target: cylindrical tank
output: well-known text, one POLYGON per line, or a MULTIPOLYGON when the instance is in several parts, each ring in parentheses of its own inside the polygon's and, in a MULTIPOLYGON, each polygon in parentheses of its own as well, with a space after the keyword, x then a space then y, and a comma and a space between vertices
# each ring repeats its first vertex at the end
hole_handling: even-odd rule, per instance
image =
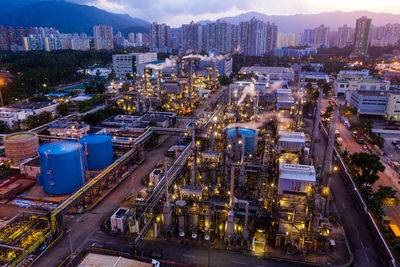
POLYGON ((100 134, 98 135, 88 135, 80 139, 80 143, 83 145, 86 157, 86 165, 88 170, 94 171, 101 170, 105 168, 113 162, 113 147, 111 137, 110 135, 100 134))
MULTIPOLYGON (((245 154, 255 154, 257 150, 258 140, 258 134, 257 130, 248 128, 240 127, 238 129, 238 135, 239 149, 239 153, 241 156, 242 147, 241 149, 242 145, 241 142, 243 134, 245 134, 245 143, 244 150, 245 154)), ((231 149, 234 149, 235 145, 235 142, 236 128, 234 127, 227 129, 227 133, 229 144, 231 145, 231 149)))
POLYGON ((20 132, 16 133, 10 134, 4 137, 3 142, 5 150, 6 156, 10 158, 11 160, 16 161, 23 159, 32 157, 37 156, 38 147, 39 143, 37 134, 29 132, 20 132))
POLYGON ((38 183, 43 185, 45 191, 50 194, 55 194, 59 195, 72 193, 81 187, 85 182, 85 170, 83 150, 81 145, 78 149, 78 143, 70 141, 61 141, 63 142, 49 143, 39 146, 39 153, 41 168, 41 175, 38 176, 38 183))

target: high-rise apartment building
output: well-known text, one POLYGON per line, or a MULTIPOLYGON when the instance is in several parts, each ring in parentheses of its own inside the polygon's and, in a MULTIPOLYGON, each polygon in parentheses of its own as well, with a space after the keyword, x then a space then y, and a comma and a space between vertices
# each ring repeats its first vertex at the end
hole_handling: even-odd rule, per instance
POLYGON ((351 39, 351 35, 352 29, 346 25, 342 25, 344 26, 338 28, 337 43, 336 42, 337 47, 342 48, 347 46, 352 43, 351 39))
POLYGON ((257 56, 261 56, 270 51, 276 47, 277 35, 277 27, 273 24, 267 24, 259 20, 253 18, 249 21, 245 22, 241 22, 239 26, 240 28, 240 39, 241 53, 246 55, 257 56))
POLYGON ((310 45, 315 43, 315 31, 312 29, 305 29, 303 34, 302 37, 302 44, 305 45, 310 45))
POLYGON ((139 53, 121 54, 117 54, 113 55, 113 68, 117 77, 120 78, 125 78, 126 74, 130 74, 136 76, 136 75, 140 76, 144 74, 144 68, 148 63, 153 62, 157 60, 157 53, 152 52, 148 53, 139 53))
POLYGON ((113 36, 113 29, 111 26, 103 25, 95 25, 93 28, 94 44, 95 50, 101 50, 103 49, 108 50, 112 50, 114 49, 113 36))
POLYGON ((355 35, 354 39, 353 52, 352 50, 353 55, 367 55, 369 42, 369 35, 371 24, 371 20, 364 16, 358 19, 357 18, 356 24, 355 35))
POLYGON ((217 22, 205 24, 202 28, 203 50, 207 52, 210 51, 217 51, 222 54, 226 54, 232 52, 236 48, 237 44, 235 41, 238 38, 235 38, 235 25, 229 23, 217 21, 217 22))
POLYGON ((154 22, 150 24, 150 50, 153 51, 162 51, 167 52, 166 50, 170 48, 171 48, 171 37, 170 26, 169 26, 165 24, 159 24, 155 22, 154 22))
POLYGON ((203 45, 202 38, 203 34, 202 33, 202 25, 198 24, 197 24, 192 21, 190 24, 186 24, 182 25, 182 49, 185 50, 191 50, 198 53, 198 52, 202 52, 203 45))
POLYGON ((325 25, 320 25, 320 26, 314 29, 315 34, 315 38, 314 43, 315 44, 319 46, 328 46, 329 44, 329 38, 328 40, 329 34, 329 28, 324 26, 325 25))

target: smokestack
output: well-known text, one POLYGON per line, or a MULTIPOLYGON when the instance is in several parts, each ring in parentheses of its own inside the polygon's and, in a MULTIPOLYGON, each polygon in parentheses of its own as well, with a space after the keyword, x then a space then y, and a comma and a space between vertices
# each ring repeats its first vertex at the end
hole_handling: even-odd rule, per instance
POLYGON ((162 71, 160 70, 158 70, 157 85, 159 99, 161 99, 161 83, 162 71))
POLYGON ((191 109, 192 105, 192 101, 193 87, 193 72, 192 74, 193 70, 192 69, 193 65, 193 61, 191 59, 189 62, 189 84, 190 82, 189 89, 189 105, 191 109))
POLYGON ((245 163, 244 162, 245 156, 245 132, 242 133, 242 137, 241 152, 241 164, 245 163))
POLYGON ((235 131, 234 144, 234 160, 237 162, 239 158, 239 148, 238 144, 239 136, 239 127, 235 127, 235 131))
POLYGON ((231 209, 233 208, 234 200, 234 180, 235 168, 232 164, 231 166, 231 173, 230 177, 231 175, 230 182, 230 205, 231 209))
POLYGON ((145 78, 142 85, 142 91, 143 95, 142 96, 142 110, 144 114, 146 111, 146 83, 145 78))
POLYGON ((196 129, 194 127, 192 130, 192 141, 195 148, 194 151, 193 155, 193 160, 191 166, 191 184, 193 185, 197 185, 197 164, 196 149, 195 132, 196 129))

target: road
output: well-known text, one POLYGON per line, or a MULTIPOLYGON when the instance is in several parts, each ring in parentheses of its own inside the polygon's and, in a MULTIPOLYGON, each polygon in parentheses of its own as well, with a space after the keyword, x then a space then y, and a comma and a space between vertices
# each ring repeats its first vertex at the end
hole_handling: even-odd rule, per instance
MULTIPOLYGON (((158 162, 163 160, 168 149, 175 144, 179 137, 175 136, 171 136, 157 149, 146 154, 145 156, 146 160, 133 172, 131 176, 124 181, 91 211, 80 215, 65 215, 63 218, 63 224, 66 229, 71 229, 71 237, 73 250, 78 250, 86 247, 92 244, 94 236, 100 231, 99 227, 107 217, 111 215, 120 205, 126 196, 133 192, 143 188, 142 182, 144 178, 148 176, 158 162)), ((33 265, 38 267, 45 266, 57 266, 66 257, 70 254, 70 247, 68 235, 64 233, 64 236, 43 256, 33 265)))
MULTIPOLYGON (((397 172, 390 167, 387 163, 387 157, 383 156, 380 156, 381 162, 385 167, 385 171, 379 174, 379 180, 374 184, 372 188, 374 192, 378 190, 380 186, 389 186, 398 191, 396 195, 400 200, 400 191, 399 176, 397 172)), ((342 150, 346 149, 349 153, 370 152, 363 149, 361 145, 356 142, 351 133, 339 120, 336 127, 336 128, 340 133, 341 138, 343 139, 343 143, 341 147, 342 150)), ((392 207, 385 207, 385 211, 387 215, 391 217, 391 222, 400 226, 400 206, 396 206, 392 207)), ((322 110, 326 110, 325 109, 328 104, 328 101, 324 99, 323 101, 322 110)), ((387 142, 384 144, 388 146, 387 142)))
MULTIPOLYGON (((349 244, 355 259, 353 266, 360 267, 385 266, 384 262, 382 261, 381 254, 378 247, 365 218, 360 211, 360 209, 348 187, 345 183, 344 173, 340 171, 330 178, 330 187, 337 210, 346 233, 349 244)), ((321 138, 321 142, 317 144, 317 156, 320 163, 324 157, 326 144, 327 140, 325 138, 321 138)), ((361 149, 360 145, 356 145, 361 149)))

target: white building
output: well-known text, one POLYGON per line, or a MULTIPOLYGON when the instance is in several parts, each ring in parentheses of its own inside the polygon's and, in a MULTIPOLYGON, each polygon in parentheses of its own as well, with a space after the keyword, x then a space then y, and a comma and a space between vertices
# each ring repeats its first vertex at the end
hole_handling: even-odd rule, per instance
POLYGON ((367 78, 369 75, 369 71, 368 69, 364 69, 360 71, 356 70, 341 70, 338 74, 337 78, 338 80, 342 79, 351 80, 361 80, 367 78))
POLYGON ((241 74, 250 74, 252 73, 263 76, 268 77, 269 80, 282 80, 293 81, 295 77, 295 74, 293 69, 291 68, 279 67, 251 66, 249 67, 242 67, 239 72, 241 74))
POLYGON ((277 147, 278 152, 285 151, 293 152, 297 152, 301 150, 301 149, 305 147, 305 134, 302 132, 294 132, 282 131, 278 131, 278 135, 279 137, 277 147))
POLYGON ((394 120, 396 121, 400 119, 400 92, 389 92, 387 98, 386 115, 389 120, 394 120))
POLYGON ((137 75, 140 76, 144 74, 144 69, 146 65, 157 60, 157 53, 153 52, 147 53, 141 53, 119 54, 113 55, 113 68, 116 74, 117 78, 125 78, 126 74, 129 73, 133 75, 137 75))
POLYGON ((352 92, 358 90, 389 90, 390 88, 390 83, 391 82, 382 80, 371 78, 362 78, 364 79, 347 80, 345 79, 335 80, 334 85, 334 89, 336 94, 344 93, 346 96, 346 100, 348 104, 350 101, 350 97, 352 92))
POLYGON ((3 107, 0 107, 0 121, 1 121, 7 125, 10 129, 14 128, 15 124, 19 121, 25 120, 27 116, 25 112, 19 109, 3 107))
POLYGON ((307 194, 311 187, 315 185, 316 179, 316 174, 314 166, 281 163, 279 166, 279 178, 278 193, 279 195, 286 194, 296 193, 296 194, 300 193, 307 194))
POLYGON ((87 124, 70 121, 67 121, 63 122, 59 122, 51 124, 48 129, 50 133, 50 136, 56 136, 72 138, 82 137, 85 136, 90 129, 90 126, 87 124))

